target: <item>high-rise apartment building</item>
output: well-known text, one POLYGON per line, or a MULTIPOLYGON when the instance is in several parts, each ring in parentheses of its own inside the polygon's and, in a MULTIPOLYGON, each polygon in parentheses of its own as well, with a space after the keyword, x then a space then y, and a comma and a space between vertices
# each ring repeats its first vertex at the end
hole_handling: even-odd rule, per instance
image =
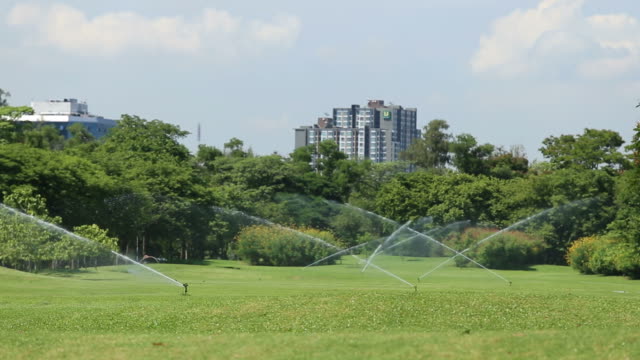
POLYGON ((326 140, 333 140, 338 144, 339 150, 345 153, 349 159, 369 159, 375 162, 397 161, 400 153, 408 148, 415 138, 420 137, 420 131, 417 127, 417 108, 406 108, 396 105, 385 105, 383 100, 369 100, 367 106, 354 105, 344 108, 333 108, 333 118, 324 117, 319 118, 317 124, 310 126, 303 126, 295 129, 295 148, 314 144, 326 140))

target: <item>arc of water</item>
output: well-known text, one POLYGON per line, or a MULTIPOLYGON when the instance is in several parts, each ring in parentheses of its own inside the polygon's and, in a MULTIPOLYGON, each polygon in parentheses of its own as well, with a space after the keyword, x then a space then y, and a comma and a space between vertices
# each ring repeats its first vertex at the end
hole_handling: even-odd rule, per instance
MULTIPOLYGON (((241 211, 225 209, 213 206, 213 208, 219 211, 227 212, 233 214, 239 214, 255 221, 280 228, 284 230, 293 232, 312 240, 317 241, 325 245, 339 250, 343 250, 335 245, 301 232, 297 230, 286 227, 272 222, 268 220, 256 217, 245 213, 241 211)), ((415 285, 388 271, 374 264, 370 264, 371 266, 392 277, 402 282, 411 287, 415 288, 415 285)), ((365 260, 353 254, 350 255, 361 263, 365 261, 365 260)))
MULTIPOLYGON (((337 252, 325 257, 310 264, 304 267, 306 268, 314 266, 327 260, 333 257, 341 255, 346 253, 350 251, 358 249, 376 241, 383 241, 388 237, 381 237, 376 239, 368 241, 369 242, 359 244, 337 252)), ((467 223, 470 221, 460 221, 448 225, 442 228, 433 229, 425 233, 425 235, 430 235, 441 231, 447 228, 458 226, 461 224, 467 223)), ((410 237, 394 244, 385 249, 382 249, 379 254, 394 248, 407 242, 419 237, 419 235, 414 235, 410 237)))
MULTIPOLYGON (((84 242, 92 242, 92 240, 85 238, 67 230, 63 228, 50 223, 28 214, 23 213, 17 210, 7 206, 3 204, 0 204, 0 207, 9 211, 15 214, 29 219, 43 226, 63 233, 71 237, 84 242)), ((154 269, 136 261, 130 258, 115 251, 110 250, 111 253, 124 260, 133 264, 141 267, 163 278, 180 287, 182 287, 185 285, 178 281, 154 269)))
MULTIPOLYGON (((441 245, 445 248, 455 253, 455 256, 461 256, 473 263, 484 269, 493 275, 510 284, 512 282, 488 268, 472 259, 468 257, 462 253, 434 239, 426 233, 422 233, 410 228, 406 229, 416 234, 391 246, 386 249, 381 250, 380 253, 393 248, 418 237, 422 237, 437 244, 441 245)), ((450 261, 449 259, 441 265, 443 265, 450 261)), ((420 280, 423 277, 419 277, 420 280)))
POLYGON ((369 242, 365 243, 362 243, 343 250, 337 252, 325 257, 310 264, 304 267, 306 268, 311 267, 315 265, 323 262, 333 257, 341 255, 353 250, 366 246, 369 242))
POLYGON ((518 226, 530 220, 543 215, 552 210, 554 208, 549 208, 537 214, 535 214, 517 222, 480 240, 471 246, 465 249, 460 252, 456 252, 454 256, 446 260, 438 265, 434 268, 421 275, 418 279, 420 280, 446 264, 453 260, 458 256, 462 256, 468 259, 470 259, 463 254, 500 234, 505 232, 518 226))
MULTIPOLYGON (((425 234, 420 233, 412 229, 409 230, 417 232, 416 236, 422 236, 429 240, 437 243, 441 245, 447 249, 454 252, 455 254, 453 257, 461 256, 475 264, 479 266, 493 275, 506 282, 510 284, 512 282, 502 276, 488 268, 476 261, 470 258, 463 254, 463 252, 459 252, 444 244, 440 242, 425 234)), ((420 276, 419 279, 423 279, 420 276)))
MULTIPOLYGON (((454 258, 458 256, 462 256, 466 259, 470 261, 484 269, 493 275, 510 284, 512 283, 507 279, 474 260, 464 255, 464 252, 468 251, 469 249, 460 252, 446 245, 441 242, 436 240, 431 237, 409 227, 406 229, 416 234, 416 236, 424 236, 428 240, 436 243, 442 246, 455 253, 454 258)), ((398 223, 381 215, 362 209, 355 207, 352 205, 347 203, 346 206, 355 209, 359 209, 371 215, 376 216, 385 221, 392 223, 398 224, 398 223)), ((442 266, 450 261, 449 259, 443 263, 437 266, 436 269, 442 266)), ((424 274, 418 278, 420 280, 429 273, 435 270, 435 269, 425 274, 424 274)))
MULTIPOLYGON (((376 217, 388 223, 398 225, 398 222, 395 221, 391 219, 385 217, 379 214, 360 208, 355 206, 348 203, 344 203, 343 205, 347 207, 351 208, 355 210, 364 212, 368 214, 376 217)), ((343 204, 338 204, 341 205, 343 204)))
MULTIPOLYGON (((421 234, 426 235, 430 235, 441 231, 447 228, 457 226, 464 223, 468 223, 470 221, 460 221, 458 222, 452 223, 440 228, 433 229, 421 234)), ((389 250, 400 245, 404 243, 412 240, 420 236, 421 235, 417 234, 410 237, 392 245, 387 248, 382 250, 381 252, 383 252, 387 250, 389 250)), ((438 245, 444 245, 444 244, 434 239, 438 245)), ((415 231, 414 229, 408 228, 409 231, 415 231)), ((451 251, 458 252, 454 250, 453 250, 451 251)))
MULTIPOLYGON (((416 285, 413 284, 394 274, 372 263, 371 262, 370 266, 400 281, 413 288, 416 288, 416 285)), ((351 256, 357 259, 358 259, 360 263, 365 262, 365 260, 356 256, 357 255, 353 255, 351 256)))
POLYGON ((240 215, 248 218, 254 221, 279 228, 283 230, 293 232, 301 236, 313 241, 321 243, 325 246, 340 250, 342 250, 341 248, 324 240, 315 237, 300 231, 274 223, 268 220, 251 215, 241 211, 225 209, 214 206, 213 209, 220 211, 230 213, 233 215, 240 215))
MULTIPOLYGON (((376 239, 363 243, 355 245, 332 254, 314 262, 304 267, 306 268, 311 267, 323 262, 333 257, 341 255, 353 250, 363 247, 373 242, 379 241, 383 241, 388 237, 381 237, 376 239)), ((462 221, 453 223, 441 228, 432 229, 425 234, 429 235, 441 231, 449 227, 457 226, 463 223, 468 223, 468 221, 462 221)), ((378 253, 382 253, 398 246, 404 243, 412 240, 420 236, 414 235, 410 237, 394 244, 385 249, 383 249, 378 253)))
POLYGON ((377 255, 378 251, 388 242, 394 238, 397 234, 407 228, 411 222, 412 221, 408 221, 393 232, 383 243, 378 246, 367 260, 365 265, 362 270, 363 273, 367 268, 371 262, 373 258, 377 255))

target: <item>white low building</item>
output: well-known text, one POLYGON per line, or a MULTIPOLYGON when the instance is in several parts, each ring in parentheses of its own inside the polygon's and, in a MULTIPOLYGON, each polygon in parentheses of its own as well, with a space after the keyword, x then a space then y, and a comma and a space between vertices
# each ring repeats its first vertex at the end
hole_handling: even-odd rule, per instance
POLYGON ((70 137, 67 128, 74 123, 81 123, 95 138, 99 138, 105 135, 111 127, 116 126, 117 121, 99 116, 91 115, 88 111, 88 106, 86 102, 78 102, 78 100, 73 98, 67 99, 31 102, 30 106, 34 111, 33 115, 25 115, 16 120, 26 122, 36 122, 48 125, 52 125, 58 129, 66 138, 70 137))

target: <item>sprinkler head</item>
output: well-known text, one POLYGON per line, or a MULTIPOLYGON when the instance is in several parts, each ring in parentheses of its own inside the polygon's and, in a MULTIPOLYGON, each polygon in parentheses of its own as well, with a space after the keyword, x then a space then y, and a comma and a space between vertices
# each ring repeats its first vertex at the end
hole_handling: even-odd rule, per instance
POLYGON ((188 284, 186 283, 181 284, 183 285, 184 289, 184 294, 186 295, 188 291, 188 284))

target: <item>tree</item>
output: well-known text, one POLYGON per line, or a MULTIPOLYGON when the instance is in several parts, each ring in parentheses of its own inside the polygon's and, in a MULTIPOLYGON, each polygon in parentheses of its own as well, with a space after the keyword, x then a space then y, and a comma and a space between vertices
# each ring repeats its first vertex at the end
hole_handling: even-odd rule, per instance
POLYGON ((400 155, 401 159, 410 161, 416 165, 426 169, 437 168, 442 168, 450 162, 449 151, 449 143, 452 136, 445 132, 449 127, 445 120, 435 119, 428 123, 423 130, 422 138, 416 140, 411 144, 407 150, 400 155))
POLYGON ((562 135, 558 137, 553 136, 545 138, 543 141, 544 146, 539 149, 546 158, 557 168, 567 168, 574 167, 593 170, 598 169, 621 170, 629 167, 629 162, 625 157, 618 149, 624 144, 624 140, 617 132, 609 130, 599 130, 585 128, 583 135, 562 135))
POLYGON ((331 140, 326 140, 318 143, 317 154, 318 157, 317 162, 317 170, 325 176, 327 177, 331 177, 336 169, 340 160, 347 160, 347 155, 340 151, 337 143, 331 140))
POLYGON ((202 144, 199 144, 196 156, 196 162, 198 166, 205 168, 209 171, 213 171, 214 169, 215 160, 221 157, 225 154, 220 150, 218 148, 202 144))
POLYGON ((24 143, 35 148, 53 150, 61 150, 64 146, 64 138, 54 126, 50 125, 44 125, 38 124, 35 128, 24 131, 24 143))
POLYGON ((243 141, 239 139, 234 137, 224 144, 225 155, 226 154, 232 157, 245 157, 249 154, 243 150, 243 145, 244 145, 243 141))
MULTIPOLYGON (((119 153, 124 156, 126 154, 154 162, 167 156, 181 162, 190 158, 189 150, 178 141, 190 133, 182 130, 178 126, 166 123, 159 120, 148 121, 139 117, 125 114, 121 118, 116 127, 112 128, 110 132, 104 137, 104 142, 100 147, 100 151, 104 153, 119 153)), ((126 160, 119 157, 118 161, 126 160)))
POLYGON ((372 163, 361 177, 360 180, 353 184, 353 190, 348 202, 362 209, 374 210, 376 197, 382 186, 398 175, 405 173, 410 169, 410 163, 406 161, 397 161, 395 162, 372 163))
POLYGON ((10 107, 12 106, 0 106, 0 119, 11 120, 15 120, 19 118, 24 115, 29 115, 33 114, 33 108, 26 106, 10 107))
POLYGON ((11 95, 9 92, 2 89, 0 89, 0 107, 8 106, 7 98, 11 96, 11 95))
POLYGON ((636 246, 640 246, 640 123, 639 121, 634 129, 635 133, 630 144, 626 148, 630 153, 633 167, 622 175, 617 181, 616 198, 616 204, 618 208, 616 219, 609 226, 616 236, 622 238, 636 246))
POLYGON ((67 129, 71 137, 66 141, 66 147, 74 147, 90 143, 96 140, 95 138, 82 123, 75 123, 70 125, 67 129))
POLYGON ((501 184, 500 180, 482 176, 472 176, 467 174, 455 173, 441 175, 425 172, 417 172, 397 176, 381 188, 376 199, 376 212, 385 216, 401 222, 428 216, 433 217, 436 224, 442 225, 456 221, 467 220, 474 222, 486 222, 493 223, 497 221, 492 211, 493 203, 501 194, 501 184))
POLYGON ((510 151, 506 151, 500 147, 495 150, 488 160, 488 165, 490 169, 490 174, 491 176, 503 179, 511 179, 511 178, 524 176, 528 171, 528 160, 525 156, 521 146, 513 146, 510 151))
POLYGON ((630 157, 636 169, 640 167, 640 122, 637 122, 634 129, 635 133, 630 144, 625 148, 627 151, 631 151, 630 157))
POLYGON ((473 175, 488 175, 490 170, 490 165, 489 160, 494 151, 495 147, 489 143, 485 144, 479 145, 474 137, 469 134, 463 134, 456 136, 456 140, 450 143, 450 150, 453 155, 452 163, 460 172, 473 175))

